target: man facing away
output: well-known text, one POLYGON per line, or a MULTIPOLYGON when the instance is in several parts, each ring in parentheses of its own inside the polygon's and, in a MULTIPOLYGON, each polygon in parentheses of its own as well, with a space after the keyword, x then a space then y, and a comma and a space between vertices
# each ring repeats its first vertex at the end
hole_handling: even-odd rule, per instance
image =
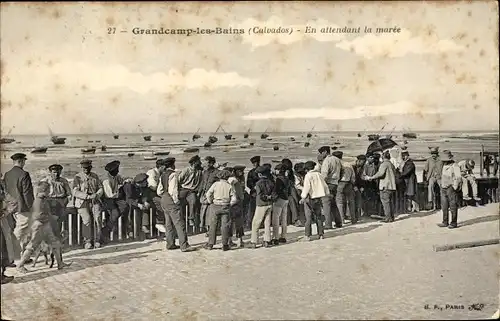
POLYGON ((266 166, 260 166, 255 170, 259 177, 259 179, 255 186, 256 202, 256 209, 253 217, 250 248, 256 248, 258 240, 258 231, 263 220, 264 222, 264 238, 263 247, 271 247, 271 235, 270 230, 272 211, 272 206, 273 202, 276 198, 275 191, 275 185, 271 177, 271 170, 266 166))
POLYGON ((161 196, 161 202, 163 210, 165 214, 166 242, 166 246, 167 250, 174 250, 180 248, 182 252, 187 252, 192 250, 188 242, 184 217, 181 208, 181 203, 179 199, 179 187, 177 175, 175 172, 175 158, 171 157, 167 157, 165 160, 166 171, 162 173, 158 187, 157 195, 161 196), (175 246, 175 237, 177 234, 180 246, 175 246))
POLYGON ((210 187, 218 180, 217 175, 219 170, 214 167, 216 163, 216 159, 211 156, 205 157, 203 167, 205 168, 203 171, 200 186, 198 192, 198 196, 200 200, 201 205, 200 216, 200 233, 206 233, 208 229, 207 228, 209 224, 210 220, 209 213, 209 204, 206 199, 206 194, 210 187))
POLYGON ((473 173, 473 170, 475 166, 475 161, 471 159, 467 159, 457 162, 461 172, 462 182, 463 199, 469 201, 467 200, 471 200, 469 185, 468 183, 470 183, 472 190, 472 196, 475 201, 481 201, 481 198, 478 197, 478 188, 476 179, 473 173))
MULTIPOLYGON (((351 221, 352 224, 356 224, 358 220, 357 214, 356 213, 354 199, 355 201, 354 189, 354 185, 356 181, 355 173, 352 165, 346 162, 342 162, 342 166, 341 173, 339 180, 336 198, 336 202, 340 216, 345 220, 347 220, 347 216, 344 209, 348 208, 351 221)), ((339 151, 334 151, 332 154, 340 160, 342 161, 343 156, 343 152, 339 151)))
POLYGON ((437 209, 437 205, 435 201, 435 197, 440 188, 442 168, 443 166, 442 162, 439 158, 439 147, 434 147, 430 149, 431 157, 426 160, 423 171, 423 179, 424 183, 427 183, 428 197, 428 203, 432 205, 433 210, 437 209))
POLYGON ((310 241, 312 234, 312 221, 315 220, 317 228, 317 232, 320 239, 324 238, 323 220, 321 211, 322 203, 322 199, 329 195, 329 188, 323 177, 316 168, 316 163, 312 161, 309 161, 304 164, 304 169, 306 173, 301 194, 300 204, 304 204, 305 210, 305 236, 304 241, 310 241))
POLYGON ((450 229, 457 228, 458 210, 458 202, 457 191, 459 190, 462 183, 461 169, 454 161, 454 157, 450 150, 443 150, 443 164, 441 178, 441 204, 443 215, 443 222, 437 225, 440 227, 449 227, 450 229), (450 224, 449 217, 449 212, 450 210, 452 215, 450 224))
POLYGON ((220 224, 222 237, 223 251, 226 251, 230 249, 229 241, 230 229, 231 229, 230 208, 237 204, 238 200, 232 185, 228 181, 231 175, 230 171, 222 170, 217 173, 218 181, 213 183, 206 193, 205 197, 210 206, 210 210, 212 213, 210 215, 209 240, 205 247, 206 249, 211 250, 216 243, 217 225, 220 224))
POLYGON ((197 191, 201 183, 202 171, 202 164, 199 156, 195 154, 189 161, 189 166, 183 169, 178 175, 178 184, 180 188, 179 193, 179 199, 181 203, 180 206, 185 216, 186 206, 188 207, 188 213, 189 223, 193 228, 193 232, 196 234, 200 225, 199 214, 199 201, 197 191))
POLYGON ((34 195, 32 181, 29 173, 23 170, 27 159, 25 154, 21 153, 17 153, 11 156, 14 163, 12 169, 5 173, 4 180, 7 193, 17 201, 17 213, 14 214, 15 223, 14 234, 19 242, 20 244, 21 250, 23 253, 30 239, 31 229, 30 231, 31 211, 34 200, 34 195))
POLYGON ((47 198, 49 194, 50 186, 47 182, 40 182, 38 185, 37 196, 33 205, 33 214, 31 228, 31 234, 32 236, 30 241, 27 245, 17 269, 21 273, 25 273, 29 271, 24 266, 36 248, 40 246, 42 241, 45 241, 53 249, 59 270, 70 265, 62 262, 61 245, 59 238, 54 235, 50 222, 51 218, 50 207, 47 201, 47 198))
POLYGON ((386 223, 394 222, 395 218, 394 216, 395 212, 394 207, 393 200, 395 196, 396 188, 396 168, 390 160, 391 157, 389 151, 385 151, 383 154, 383 162, 381 163, 377 173, 372 176, 367 176, 366 179, 370 181, 377 179, 379 179, 379 183, 380 197, 382 204, 385 216, 385 220, 382 221, 386 223))
POLYGON ((164 233, 166 232, 164 222, 165 217, 161 205, 161 198, 157 194, 158 185, 162 174, 166 169, 163 158, 156 161, 156 167, 150 170, 145 174, 149 176, 147 180, 148 184, 148 188, 150 188, 154 195, 153 199, 153 203, 151 205, 154 215, 154 219, 156 223, 155 227, 156 227, 159 232, 164 233))
POLYGON ((76 174, 73 183, 73 188, 74 204, 77 211, 83 222, 82 233, 86 249, 91 249, 93 244, 94 248, 101 247, 102 237, 101 233, 102 219, 101 213, 102 211, 102 203, 101 198, 103 194, 103 188, 102 183, 98 175, 92 172, 92 160, 85 159, 80 162, 82 172, 76 174))
MULTIPOLYGON (((103 203, 109 214, 109 218, 102 234, 107 239, 109 239, 110 235, 116 228, 118 224, 118 220, 120 216, 127 214, 129 209, 123 199, 124 197, 122 188, 125 183, 125 181, 119 173, 120 162, 116 160, 105 165, 105 169, 108 173, 106 178, 102 181, 103 189, 103 203)), ((127 220, 129 233, 133 224, 129 219, 128 222, 127 220)))
POLYGON ((251 229, 252 222, 256 207, 256 195, 255 186, 259 179, 256 169, 260 166, 261 158, 260 156, 255 156, 250 159, 253 167, 247 175, 246 185, 249 190, 249 204, 248 211, 246 219, 246 225, 248 229, 251 229))
MULTIPOLYGON (((125 201, 132 214, 132 220, 138 213, 139 217, 137 220, 141 222, 142 230, 142 236, 147 238, 148 234, 150 230, 146 228, 149 226, 150 220, 150 210, 153 203, 154 194, 148 186, 148 177, 146 173, 141 173, 136 175, 132 182, 128 181, 123 184, 123 192, 125 197, 125 201)), ((139 234, 137 230, 133 232, 139 234)))
POLYGON ((277 197, 275 201, 273 202, 272 213, 273 237, 272 242, 273 245, 279 245, 279 243, 286 243, 287 229, 287 221, 289 197, 291 194, 291 182, 285 174, 288 168, 283 164, 279 164, 275 166, 275 192, 277 197), (280 227, 281 225, 281 234, 280 232, 280 227))
POLYGON ((325 218, 325 229, 332 229, 332 221, 334 221, 337 228, 343 227, 343 219, 338 210, 336 202, 336 198, 342 165, 340 159, 330 154, 330 146, 323 146, 317 150, 324 158, 323 162, 322 162, 320 171, 324 178, 329 188, 330 192, 328 195, 323 198, 323 211, 325 218))
MULTIPOLYGON (((246 194, 245 187, 245 176, 244 174, 245 166, 238 165, 233 167, 234 176, 229 179, 228 181, 232 186, 235 192, 237 199, 237 203, 231 206, 230 213, 231 220, 234 227, 236 236, 239 240, 239 247, 244 247, 243 236, 244 238, 244 228, 245 210, 246 202, 248 198, 246 194)), ((231 242, 228 243, 231 245, 231 242)))

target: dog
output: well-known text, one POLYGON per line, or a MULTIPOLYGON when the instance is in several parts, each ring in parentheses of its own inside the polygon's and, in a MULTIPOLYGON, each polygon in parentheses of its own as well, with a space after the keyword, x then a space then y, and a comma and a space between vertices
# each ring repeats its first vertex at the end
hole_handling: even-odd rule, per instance
MULTIPOLYGON (((55 260, 55 256, 53 251, 52 246, 50 246, 44 241, 42 241, 42 242, 35 252, 35 258, 33 261, 33 265, 31 266, 35 267, 38 260, 41 254, 43 253, 45 260, 45 265, 49 265, 49 268, 53 268, 55 260), (50 266, 49 263, 49 255, 50 257, 50 266)), ((67 232, 63 231, 60 238, 61 245, 65 243, 67 241, 68 237, 67 232)))

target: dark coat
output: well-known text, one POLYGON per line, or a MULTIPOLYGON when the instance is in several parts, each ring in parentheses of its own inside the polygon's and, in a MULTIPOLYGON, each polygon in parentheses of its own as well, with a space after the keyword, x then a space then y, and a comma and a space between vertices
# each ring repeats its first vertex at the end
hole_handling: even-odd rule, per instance
POLYGON ((18 212, 29 212, 33 206, 34 198, 34 194, 32 182, 31 178, 28 172, 25 171, 18 166, 14 166, 12 169, 5 173, 4 180, 6 190, 8 194, 18 201, 18 212))
POLYGON ((410 159, 408 159, 403 166, 401 170, 401 173, 400 177, 403 182, 404 180, 405 188, 405 195, 410 196, 415 196, 417 193, 417 185, 416 168, 414 162, 410 159))

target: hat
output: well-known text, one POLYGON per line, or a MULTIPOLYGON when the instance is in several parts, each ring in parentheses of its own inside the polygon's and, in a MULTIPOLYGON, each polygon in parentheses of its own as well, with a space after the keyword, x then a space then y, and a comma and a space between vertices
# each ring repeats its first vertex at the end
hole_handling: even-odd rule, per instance
POLYGON ((87 168, 92 166, 92 161, 88 159, 83 159, 80 163, 81 167, 83 168, 87 168))
POLYGON ((375 159, 379 159, 381 156, 382 155, 378 153, 374 153, 373 156, 375 159))
POLYGON ((452 160, 454 156, 450 150, 443 150, 443 154, 448 160, 452 160))
POLYGON ((169 157, 165 158, 162 162, 162 164, 166 166, 166 167, 170 167, 175 164, 176 159, 173 157, 169 157))
POLYGON ((439 154, 439 147, 429 147, 430 151, 430 154, 439 154))
POLYGON ((466 166, 470 169, 474 168, 475 164, 475 161, 471 159, 468 159, 466 163, 466 166))
POLYGON ((120 161, 115 160, 105 165, 105 170, 109 172, 113 171, 118 169, 120 165, 120 161))
POLYGON ((332 152, 332 155, 340 159, 342 159, 343 155, 343 152, 341 151, 336 151, 332 152))
POLYGON ((329 146, 323 146, 319 148, 318 151, 320 153, 321 153, 325 152, 330 153, 331 150, 329 146))
POLYGON ((48 168, 49 171, 55 170, 59 171, 62 171, 63 167, 62 165, 58 164, 52 164, 54 165, 50 165, 48 168))
POLYGON ((375 157, 374 153, 370 152, 371 153, 367 153, 366 156, 368 158, 373 157, 374 158, 375 157))
POLYGON ((261 174, 265 174, 269 173, 269 167, 263 165, 256 168, 256 173, 261 174))
POLYGON ((215 157, 210 156, 206 156, 205 159, 207 162, 214 164, 216 163, 216 161, 215 157))
POLYGON ((234 171, 239 171, 237 170, 244 171, 246 167, 247 166, 240 165, 236 165, 233 167, 234 171))
POLYGON ((189 162, 190 165, 195 163, 196 162, 200 161, 200 159, 199 155, 194 155, 196 156, 191 157, 188 162, 189 162))
POLYGON ((135 182, 133 183, 139 184, 144 182, 147 181, 147 180, 149 176, 148 175, 144 173, 141 173, 136 175, 133 181, 135 182))
POLYGON ((297 163, 295 164, 293 169, 294 169, 295 172, 300 172, 304 170, 304 163, 302 162, 297 163))
POLYGON ((26 160, 27 158, 26 159, 26 154, 22 153, 16 153, 11 156, 11 159, 15 161, 20 160, 26 160))
POLYGON ((286 167, 286 169, 290 170, 293 169, 293 165, 290 159, 284 158, 286 159, 283 159, 281 163, 286 167))
POLYGON ((231 177, 231 172, 227 170, 220 170, 216 175, 219 179, 226 180, 230 177, 231 177))
POLYGON ((280 163, 279 165, 278 163, 275 167, 275 170, 281 171, 285 171, 287 169, 285 165, 280 163))
POLYGON ((357 158, 359 160, 366 160, 367 156, 360 154, 362 155, 358 155, 357 158))
POLYGON ((156 161, 156 167, 164 166, 165 164, 165 160, 163 159, 159 159, 157 160, 156 161))
POLYGON ((255 163, 259 162, 261 161, 261 157, 259 156, 255 156, 250 159, 250 160, 252 164, 255 163))
POLYGON ((266 169, 271 170, 272 169, 272 165, 268 163, 266 163, 261 166, 268 168, 266 169))
POLYGON ((304 165, 304 169, 308 170, 312 170, 316 167, 316 163, 313 161, 307 161, 304 165))
POLYGON ((409 155, 409 151, 408 150, 404 150, 401 152, 401 156, 405 155, 409 155))

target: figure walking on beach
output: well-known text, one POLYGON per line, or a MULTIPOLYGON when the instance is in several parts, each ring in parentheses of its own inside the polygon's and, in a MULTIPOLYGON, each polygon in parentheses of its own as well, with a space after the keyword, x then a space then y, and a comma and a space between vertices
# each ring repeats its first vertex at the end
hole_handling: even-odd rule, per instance
POLYGON ((436 199, 439 195, 441 180, 442 166, 443 166, 442 162, 439 158, 439 147, 434 147, 430 149, 431 157, 427 159, 423 171, 423 179, 424 183, 427 183, 428 189, 428 202, 432 207, 433 211, 437 209, 436 199))
POLYGON ((256 195, 255 186, 259 179, 256 169, 260 166, 261 158, 260 156, 255 156, 250 159, 250 161, 252 164, 253 168, 248 172, 247 177, 246 185, 249 190, 249 196, 250 196, 247 216, 246 223, 247 229, 252 229, 252 223, 256 208, 256 195))
POLYGON ((153 209, 155 226, 160 233, 166 233, 164 224, 165 216, 162 209, 161 204, 161 198, 157 194, 158 185, 162 174, 166 169, 164 159, 160 159, 156 161, 156 167, 147 171, 146 175, 148 175, 148 186, 154 194, 153 201, 151 208, 153 209))
POLYGON ((15 278, 12 276, 6 276, 5 273, 7 267, 15 267, 14 261, 15 259, 15 254, 12 233, 13 219, 12 215, 16 213, 18 205, 17 201, 7 194, 5 190, 2 174, 0 172, 0 246, 1 280, 1 284, 5 284, 10 282, 15 278))
POLYGON ((455 163, 453 153, 448 150, 443 150, 444 155, 441 179, 441 202, 443 217, 442 223, 438 224, 439 227, 457 228, 458 212, 458 198, 457 193, 462 183, 461 171, 459 166, 455 163), (449 211, 451 211, 451 223, 449 219, 449 211))
POLYGON ((199 200, 197 192, 201 182, 202 172, 202 164, 199 156, 195 154, 189 161, 189 166, 183 169, 178 175, 178 183, 180 188, 179 193, 179 197, 181 209, 186 216, 186 206, 187 208, 187 214, 189 221, 189 226, 192 226, 193 230, 192 232, 196 234, 200 225, 199 208, 199 200))
POLYGON ((102 231, 102 205, 101 198, 103 194, 103 188, 102 183, 98 175, 92 172, 92 160, 85 159, 80 162, 82 172, 75 175, 73 182, 73 188, 74 204, 83 223, 82 230, 82 236, 83 236, 86 249, 97 248, 101 247, 102 237, 101 233, 102 231))
POLYGON ((312 234, 312 221, 316 222, 318 236, 320 240, 324 237, 324 233, 322 213, 322 199, 329 195, 329 188, 323 177, 316 168, 316 163, 312 161, 309 161, 304 164, 305 175, 303 188, 301 192, 301 197, 300 204, 303 204, 305 208, 305 236, 304 241, 310 241, 312 234))
POLYGON ((179 184, 177 174, 175 171, 175 163, 176 159, 172 157, 168 157, 165 160, 166 171, 162 174, 158 187, 157 193, 161 198, 162 207, 165 214, 166 242, 166 246, 167 250, 174 250, 180 248, 182 252, 187 252, 192 250, 191 246, 189 245, 186 233, 185 216, 181 208, 181 203, 179 199, 179 184), (175 240, 176 234, 179 240, 179 246, 175 245, 175 240))
MULTIPOLYGON (((30 226, 31 222, 31 211, 34 200, 34 195, 32 182, 30 174, 23 169, 27 159, 25 154, 21 153, 16 153, 10 157, 14 163, 12 169, 5 173, 4 179, 6 192, 16 200, 17 200, 17 213, 14 214, 15 223, 14 234, 20 244, 21 250, 21 254, 25 251, 26 247, 30 240, 31 232, 30 226)), ((27 259, 29 262, 30 263, 31 259, 27 259)))
POLYGON ((260 166, 255 170, 259 177, 259 179, 255 185, 256 203, 256 208, 252 223, 251 239, 250 248, 256 248, 258 240, 258 233, 263 220, 264 222, 264 238, 263 247, 271 247, 271 233, 270 231, 272 215, 272 206, 273 202, 276 198, 275 191, 275 184, 271 178, 272 174, 270 168, 266 166, 260 166))
POLYGON ((323 146, 318 149, 319 153, 324 159, 321 165, 321 169, 320 171, 324 178, 329 188, 330 193, 323 198, 323 211, 325 218, 325 230, 331 229, 333 228, 332 224, 335 223, 335 227, 341 228, 343 224, 343 219, 339 213, 336 201, 337 190, 341 172, 342 165, 340 159, 330 154, 331 151, 329 146, 323 146))

